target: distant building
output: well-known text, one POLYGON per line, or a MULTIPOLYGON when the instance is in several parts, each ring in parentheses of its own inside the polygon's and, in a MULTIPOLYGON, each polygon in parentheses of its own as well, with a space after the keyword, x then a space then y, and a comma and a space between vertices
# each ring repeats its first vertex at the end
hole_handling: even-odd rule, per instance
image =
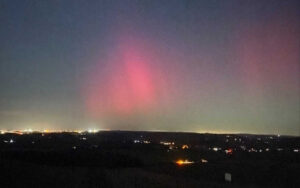
POLYGON ((231 182, 232 180, 232 178, 231 173, 225 173, 225 181, 227 182, 231 182))

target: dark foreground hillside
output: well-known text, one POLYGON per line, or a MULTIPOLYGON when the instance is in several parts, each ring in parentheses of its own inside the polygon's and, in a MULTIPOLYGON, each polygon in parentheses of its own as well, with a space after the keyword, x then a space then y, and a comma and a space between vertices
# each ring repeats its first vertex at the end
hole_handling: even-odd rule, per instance
POLYGON ((133 167, 123 168, 112 168, 90 167, 63 167, 40 165, 33 164, 16 161, 10 163, 7 161, 2 161, 1 164, 2 173, 1 178, 2 180, 1 187, 52 187, 68 187, 72 188, 81 187, 143 187, 152 187, 222 187, 226 187, 225 183, 221 185, 217 183, 196 180, 191 178, 177 177, 169 175, 163 172, 157 173, 146 169, 133 167))
POLYGON ((271 136, 219 135, 207 135, 183 133, 162 133, 124 132, 108 132, 94 134, 82 133, 38 134, 28 134, 24 135, 8 134, 0 135, 1 140, 5 141, 0 144, 0 169, 1 177, 0 188, 13 187, 98 187, 159 187, 163 188, 174 187, 254 187, 298 187, 300 180, 298 176, 300 172, 300 156, 298 150, 299 138, 295 137, 277 138, 268 138, 271 136), (182 165, 176 164, 177 159, 190 160, 192 164, 182 165), (232 182, 225 182, 224 173, 232 174, 232 182), (243 149, 239 149, 241 144, 243 149))

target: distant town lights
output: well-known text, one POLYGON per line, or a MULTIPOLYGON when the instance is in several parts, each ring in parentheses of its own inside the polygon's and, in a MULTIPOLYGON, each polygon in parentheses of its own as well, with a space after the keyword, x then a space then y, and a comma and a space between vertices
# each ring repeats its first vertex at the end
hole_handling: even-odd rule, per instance
POLYGON ((34 131, 31 129, 25 129, 24 132, 28 133, 32 133, 34 131))
POLYGON ((172 142, 168 142, 162 141, 159 143, 163 145, 169 145, 167 146, 171 145, 174 145, 176 143, 172 142))
POLYGON ((95 133, 99 131, 95 129, 88 129, 88 133, 95 133))
POLYGON ((211 149, 213 149, 213 151, 217 151, 216 152, 222 149, 220 148, 215 147, 211 149))

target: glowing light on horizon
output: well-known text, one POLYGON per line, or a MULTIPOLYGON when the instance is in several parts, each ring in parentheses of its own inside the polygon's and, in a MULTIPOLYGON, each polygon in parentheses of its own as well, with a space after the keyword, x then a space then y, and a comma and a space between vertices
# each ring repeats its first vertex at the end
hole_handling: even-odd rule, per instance
POLYGON ((24 132, 28 133, 32 133, 33 131, 31 128, 29 129, 25 129, 24 132))
POLYGON ((98 131, 99 130, 93 129, 88 129, 88 133, 97 133, 98 131))

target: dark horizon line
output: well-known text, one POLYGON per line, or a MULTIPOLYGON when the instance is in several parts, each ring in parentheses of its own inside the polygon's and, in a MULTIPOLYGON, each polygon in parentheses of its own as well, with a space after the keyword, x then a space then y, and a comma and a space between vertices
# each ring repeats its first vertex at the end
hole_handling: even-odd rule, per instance
POLYGON ((44 133, 48 134, 57 133, 80 133, 84 132, 88 133, 93 134, 101 132, 139 132, 158 133, 177 133, 194 134, 205 135, 203 134, 218 135, 245 135, 254 136, 267 136, 286 137, 300 137, 300 135, 277 134, 252 133, 238 132, 227 132, 221 133, 213 132, 203 132, 183 131, 177 131, 157 130, 136 130, 116 129, 95 129, 79 130, 73 129, 75 130, 47 130, 50 132, 45 131, 35 130, 30 131, 22 130, 0 130, 2 134, 9 133, 15 133, 19 132, 24 133, 44 133), (90 133, 89 130, 93 130, 90 133))

